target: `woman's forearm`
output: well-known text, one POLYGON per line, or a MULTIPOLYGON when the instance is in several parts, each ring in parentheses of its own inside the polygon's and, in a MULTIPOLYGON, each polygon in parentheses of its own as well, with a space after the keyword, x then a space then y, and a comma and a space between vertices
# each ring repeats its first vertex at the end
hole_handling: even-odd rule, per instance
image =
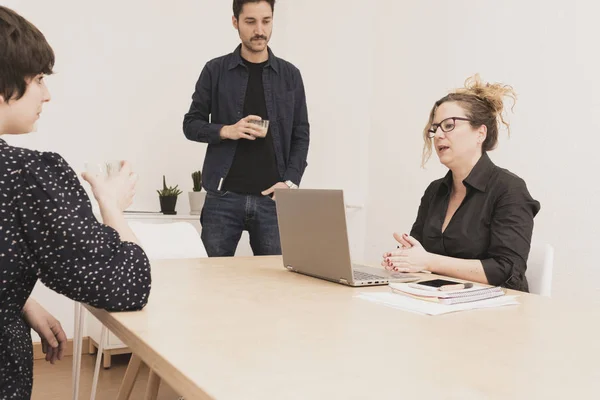
POLYGON ((119 234, 122 241, 126 241, 131 242, 140 245, 139 241, 129 226, 122 212, 118 208, 114 207, 104 206, 103 204, 99 203, 100 210, 104 224, 109 226, 116 230, 119 234))
POLYGON ((427 267, 432 273, 484 284, 489 284, 482 265, 481 261, 477 260, 471 260, 455 258, 433 254, 427 267))

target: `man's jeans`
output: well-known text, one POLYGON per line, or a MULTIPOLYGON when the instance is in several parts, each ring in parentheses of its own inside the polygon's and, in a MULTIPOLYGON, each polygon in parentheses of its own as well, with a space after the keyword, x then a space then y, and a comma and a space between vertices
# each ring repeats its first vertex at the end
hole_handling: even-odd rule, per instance
POLYGON ((206 250, 209 257, 219 257, 234 256, 239 241, 243 231, 247 230, 249 234, 251 247, 255 256, 264 255, 281 255, 281 249, 277 218, 275 201, 268 196, 244 195, 228 192, 217 192, 209 191, 206 196, 200 219, 202 227, 201 237, 206 250))

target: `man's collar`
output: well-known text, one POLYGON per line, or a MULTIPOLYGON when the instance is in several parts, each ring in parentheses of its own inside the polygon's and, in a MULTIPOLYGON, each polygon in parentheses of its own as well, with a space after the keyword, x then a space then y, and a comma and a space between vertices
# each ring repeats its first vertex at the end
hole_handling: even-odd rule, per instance
MULTIPOLYGON (((241 54, 241 43, 234 51, 232 54, 232 57, 228 67, 229 67, 229 70, 233 69, 240 65, 244 65, 244 63, 241 54)), ((269 56, 265 67, 271 67, 275 72, 279 74, 279 59, 275 56, 270 47, 267 48, 269 56)))

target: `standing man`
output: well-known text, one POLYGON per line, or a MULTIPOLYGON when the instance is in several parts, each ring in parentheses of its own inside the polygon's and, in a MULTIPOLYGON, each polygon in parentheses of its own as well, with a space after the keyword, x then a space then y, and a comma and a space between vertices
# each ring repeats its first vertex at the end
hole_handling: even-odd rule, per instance
POLYGON ((276 188, 293 189, 298 187, 306 167, 309 144, 309 125, 304 87, 300 71, 292 64, 275 56, 268 45, 272 32, 275 0, 233 0, 233 27, 238 30, 241 43, 233 53, 209 61, 204 68, 197 83, 189 112, 185 115, 183 129, 186 137, 191 140, 208 144, 203 170, 203 184, 207 194, 201 217, 203 243, 210 257, 233 256, 243 231, 248 230, 254 255, 277 255, 281 253, 274 192, 276 188), (267 133, 256 123, 261 120, 269 122, 267 133))

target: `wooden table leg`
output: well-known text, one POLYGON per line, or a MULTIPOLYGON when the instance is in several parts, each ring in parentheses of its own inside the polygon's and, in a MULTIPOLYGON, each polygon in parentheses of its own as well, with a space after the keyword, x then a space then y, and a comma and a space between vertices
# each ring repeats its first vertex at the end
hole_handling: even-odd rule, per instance
POLYGON ((111 350, 104 350, 103 353, 104 358, 103 361, 103 365, 104 369, 110 369, 112 364, 111 363, 112 359, 112 355, 110 351, 111 350))
POLYGON ((126 372, 117 396, 117 400, 127 400, 129 399, 142 364, 141 358, 134 354, 132 354, 131 358, 128 365, 126 372))
POLYGON ((96 353, 96 348, 91 338, 88 341, 88 353, 92 355, 96 353))
POLYGON ((147 400, 156 400, 158 396, 158 393, 161 381, 160 377, 152 370, 150 370, 148 382, 146 392, 144 399, 147 400))

